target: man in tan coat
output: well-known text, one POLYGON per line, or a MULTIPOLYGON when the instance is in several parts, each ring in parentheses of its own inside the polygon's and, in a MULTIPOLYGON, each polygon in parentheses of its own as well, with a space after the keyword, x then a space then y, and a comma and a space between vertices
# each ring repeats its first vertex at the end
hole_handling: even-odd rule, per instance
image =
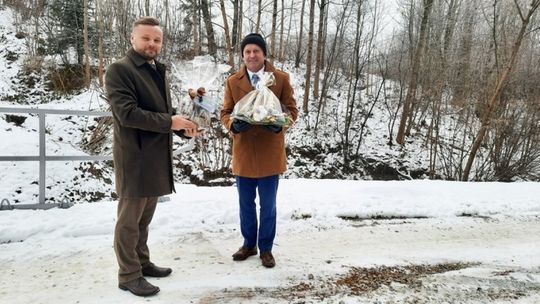
POLYGON ((265 40, 261 35, 253 33, 246 36, 241 43, 242 58, 244 63, 239 70, 227 79, 225 89, 224 104, 221 113, 221 120, 224 126, 231 131, 233 144, 232 153, 232 168, 236 181, 239 197, 241 233, 244 239, 243 244, 237 252, 233 254, 233 260, 240 261, 257 254, 257 246, 260 251, 260 256, 263 266, 270 268, 275 266, 275 260, 272 253, 272 249, 276 231, 276 198, 280 174, 286 171, 286 158, 284 134, 287 128, 275 125, 252 125, 245 121, 231 118, 235 104, 251 91, 262 77, 264 72, 272 72, 275 78, 275 85, 268 87, 279 100, 283 107, 295 121, 298 113, 292 87, 290 83, 288 74, 275 68, 271 63, 266 60, 267 50, 265 40), (260 213, 258 226, 255 199, 257 190, 259 194, 260 213))
POLYGON ((143 17, 135 22, 132 29, 131 40, 132 47, 123 58, 110 65, 106 74, 106 88, 114 120, 114 131, 113 152, 116 180, 116 188, 119 198, 114 242, 114 246, 119 266, 118 280, 120 289, 127 290, 138 296, 146 296, 158 293, 160 289, 146 281, 142 276, 157 277, 165 277, 173 271, 169 268, 158 267, 151 262, 147 244, 148 228, 153 216, 159 196, 169 194, 174 190, 172 166, 172 130, 182 130, 187 137, 197 136, 197 125, 181 116, 174 115, 171 104, 169 84, 166 78, 166 67, 155 59, 162 49, 163 33, 158 20, 150 17, 143 17))

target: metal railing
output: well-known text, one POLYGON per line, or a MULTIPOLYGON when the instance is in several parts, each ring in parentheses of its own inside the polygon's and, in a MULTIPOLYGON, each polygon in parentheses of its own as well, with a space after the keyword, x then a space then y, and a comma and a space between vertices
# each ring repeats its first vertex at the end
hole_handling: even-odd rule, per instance
POLYGON ((46 156, 46 148, 45 133, 46 125, 46 115, 103 116, 112 116, 112 112, 94 111, 62 110, 50 109, 18 108, 0 107, 0 113, 13 113, 38 114, 39 120, 39 156, 0 156, 0 161, 39 161, 39 202, 36 204, 10 204, 7 199, 3 199, 0 205, 0 210, 5 209, 47 209, 60 206, 66 206, 66 202, 56 203, 45 203, 45 199, 46 161, 83 161, 87 160, 94 161, 99 161, 112 160, 112 156, 91 155, 71 156, 46 156))

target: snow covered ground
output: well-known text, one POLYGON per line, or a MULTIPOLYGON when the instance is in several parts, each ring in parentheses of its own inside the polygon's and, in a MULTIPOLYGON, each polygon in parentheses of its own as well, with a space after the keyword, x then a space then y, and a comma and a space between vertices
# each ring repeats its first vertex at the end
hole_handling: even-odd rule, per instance
POLYGON ((0 283, 0 303, 321 303, 540 303, 540 183, 471 183, 436 181, 359 181, 282 179, 278 195, 278 233, 274 249, 277 265, 272 270, 262 267, 257 256, 240 263, 232 261, 231 255, 242 242, 238 228, 238 212, 235 187, 199 187, 177 184, 177 193, 170 196, 170 200, 159 204, 151 228, 149 244, 153 261, 160 265, 173 267, 171 277, 149 280, 162 288, 156 297, 138 298, 116 287, 116 262, 112 245, 116 206, 115 202, 107 201, 44 211, 17 210, 0 212, 0 263, 3 267, 0 283))
MULTIPOLYGON (((153 260, 158 265, 173 267, 171 277, 149 280, 162 288, 158 296, 142 299, 118 289, 116 279, 117 266, 112 243, 116 214, 116 203, 107 199, 97 203, 77 204, 71 208, 42 211, 18 210, 0 212, 0 303, 334 303, 540 303, 540 183, 470 183, 418 180, 388 182, 311 179, 282 179, 278 199, 278 233, 274 250, 277 266, 271 270, 262 267, 257 256, 242 262, 232 262, 231 254, 241 245, 235 187, 199 187, 183 184, 176 184, 178 193, 170 196, 170 200, 159 204, 152 224, 149 242, 153 260)), ((27 52, 23 39, 17 38, 11 10, 0 10, 0 41, 5 46, 0 53, 0 107, 21 107, 16 101, 21 99, 32 106, 50 109, 107 110, 96 89, 57 99, 39 85, 31 90, 20 84, 22 68, 27 52)), ((70 200, 78 203, 91 201, 101 194, 108 198, 113 189, 112 176, 93 176, 90 172, 101 172, 99 162, 90 171, 86 162, 49 162, 47 166, 47 197, 61 199, 74 192, 70 200)), ((47 155, 82 155, 80 144, 87 135, 93 119, 50 115, 47 119, 47 155)), ((37 162, 2 162, 0 166, 0 199, 7 198, 13 203, 32 203, 37 201, 37 162)), ((0 156, 38 155, 37 119, 36 115, 19 115, 28 118, 19 126, 0 118, 0 156)), ((377 112, 361 149, 369 156, 394 155, 401 162, 419 162, 416 167, 424 167, 420 140, 407 146, 413 155, 405 159, 400 151, 385 148, 387 120, 377 112)), ((324 160, 291 167, 288 177, 319 176, 332 172, 337 156, 329 152, 324 160)), ((301 132, 304 123, 302 119, 289 135, 289 141, 308 146, 315 144, 301 132)), ((292 73, 294 86, 300 88, 305 70, 292 73)))

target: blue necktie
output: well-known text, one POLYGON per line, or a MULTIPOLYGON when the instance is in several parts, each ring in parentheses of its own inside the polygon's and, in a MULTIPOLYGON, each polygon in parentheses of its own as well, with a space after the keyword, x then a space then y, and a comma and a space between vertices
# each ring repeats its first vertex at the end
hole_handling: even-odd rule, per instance
POLYGON ((252 86, 255 88, 257 88, 257 85, 260 79, 258 75, 259 74, 253 74, 252 76, 251 83, 252 81, 252 86))

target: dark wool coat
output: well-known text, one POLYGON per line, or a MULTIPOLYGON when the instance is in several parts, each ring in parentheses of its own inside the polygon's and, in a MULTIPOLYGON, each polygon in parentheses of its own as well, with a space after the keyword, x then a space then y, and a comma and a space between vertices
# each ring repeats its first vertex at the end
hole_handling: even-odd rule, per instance
MULTIPOLYGON (((233 144, 232 153, 232 170, 234 175, 253 178, 257 178, 280 174, 286 171, 286 158, 284 134, 286 129, 276 134, 259 125, 254 125, 245 132, 235 134, 231 132, 233 144)), ((246 67, 242 65, 240 70, 230 76, 226 81, 224 97, 224 104, 221 113, 221 120, 226 129, 231 130, 232 120, 230 116, 236 103, 243 97, 253 90, 246 67)), ((294 97, 294 93, 289 78, 288 74, 275 68, 270 62, 265 61, 265 71, 274 73, 276 84, 270 87, 271 90, 281 102, 282 106, 290 112, 293 120, 297 119, 298 111, 294 97)))
POLYGON ((166 69, 163 64, 156 62, 157 70, 153 69, 148 62, 131 48, 124 57, 110 65, 106 74, 105 81, 108 98, 112 110, 114 121, 114 130, 113 153, 116 181, 116 190, 119 197, 126 198, 152 197, 170 194, 174 189, 172 167, 172 149, 171 116, 173 112, 171 105, 169 84, 166 78, 166 69))

